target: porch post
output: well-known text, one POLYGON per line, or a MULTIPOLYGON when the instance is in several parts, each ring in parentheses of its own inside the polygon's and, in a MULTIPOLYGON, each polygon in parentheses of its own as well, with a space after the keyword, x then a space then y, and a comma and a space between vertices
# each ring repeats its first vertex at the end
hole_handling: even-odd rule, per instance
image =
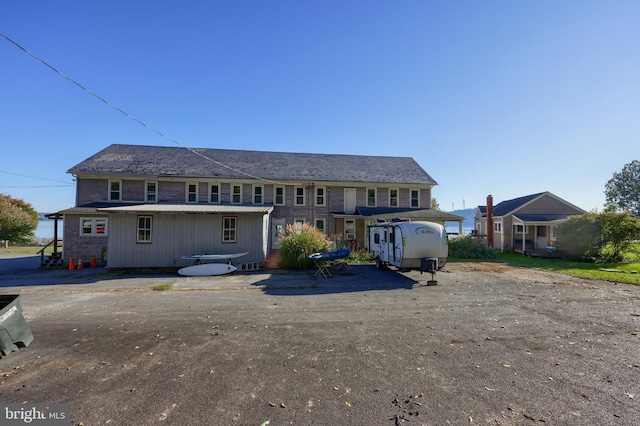
POLYGON ((523 221, 522 230, 522 247, 523 255, 526 251, 526 246, 525 242, 526 234, 526 225, 523 221))

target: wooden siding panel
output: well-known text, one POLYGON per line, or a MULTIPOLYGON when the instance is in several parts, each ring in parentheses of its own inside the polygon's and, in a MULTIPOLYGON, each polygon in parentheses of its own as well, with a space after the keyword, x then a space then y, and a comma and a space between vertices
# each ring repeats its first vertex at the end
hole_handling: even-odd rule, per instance
POLYGON ((550 195, 546 194, 533 202, 516 211, 514 215, 521 214, 566 214, 571 215, 578 214, 582 214, 583 212, 550 195))
POLYGON ((110 232, 109 245, 109 267, 178 267, 191 265, 192 261, 181 259, 181 256, 197 253, 210 253, 223 254, 249 251, 248 255, 236 260, 240 263, 251 262, 264 262, 266 255, 266 243, 264 239, 267 231, 263 230, 264 219, 263 215, 237 215, 238 221, 237 243, 222 243, 222 215, 199 215, 153 214, 152 237, 151 243, 136 243, 137 215, 131 214, 111 214, 110 216, 110 227, 118 232, 110 232))

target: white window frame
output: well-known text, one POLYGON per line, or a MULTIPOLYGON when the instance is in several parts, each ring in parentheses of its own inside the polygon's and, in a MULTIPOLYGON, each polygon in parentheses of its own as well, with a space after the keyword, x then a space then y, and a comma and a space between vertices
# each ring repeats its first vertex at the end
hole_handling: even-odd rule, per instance
POLYGON ((274 189, 274 199, 273 201, 275 206, 284 206, 286 202, 286 193, 285 186, 275 186, 274 189), (279 195, 278 194, 278 190, 279 190, 283 191, 281 195, 282 199, 279 203, 278 199, 279 195))
POLYGON ((158 182, 156 181, 145 181, 145 202, 150 203, 157 203, 158 201, 158 182), (149 191, 149 187, 151 184, 154 188, 153 192, 149 191))
POLYGON ((317 229, 321 230, 325 235, 326 233, 326 219, 324 218, 316 218, 314 221, 314 225, 317 229), (322 224, 322 227, 318 227, 319 222, 320 223, 322 224))
POLYGON ((377 207, 377 188, 366 188, 366 198, 367 196, 366 202, 366 206, 369 207, 377 207), (369 191, 373 191, 373 204, 370 203, 369 191))
POLYGON ((315 187, 314 194, 314 200, 315 206, 326 206, 327 189, 323 186, 317 186, 319 187, 315 187), (322 201, 319 204, 318 200, 321 196, 322 201), (322 193, 322 195, 319 195, 320 190, 322 193))
MULTIPOLYGON (((523 231, 522 230, 523 225, 519 224, 514 224, 514 233, 518 234, 522 234, 523 231)), ((529 233, 529 227, 528 225, 524 225, 524 233, 527 234, 529 233)))
POLYGON ((502 221, 494 221, 494 232, 498 233, 502 233, 502 221))
POLYGON ((149 215, 138 215, 136 222, 136 242, 141 243, 148 244, 152 242, 153 216, 149 215), (148 220, 148 226, 146 222, 143 227, 141 225, 141 219, 148 220), (143 237, 140 233, 144 233, 143 237))
POLYGON ((222 216, 222 243, 237 243, 238 216, 222 216))
POLYGON ((122 181, 120 180, 109 180, 108 183, 108 191, 109 201, 122 201, 122 181), (117 190, 113 190, 113 185, 117 183, 117 190), (117 197, 113 197, 114 193, 117 193, 117 197))
POLYGON ((242 193, 243 185, 241 184, 231 184, 230 187, 230 202, 233 204, 242 204, 242 193), (234 200, 237 195, 238 197, 238 201, 234 200), (236 188, 239 189, 237 193, 235 192, 236 188))
POLYGON ((345 240, 354 240, 356 237, 356 226, 355 219, 345 219, 345 228, 344 226, 345 234, 345 240))
POLYGON ((188 203, 197 203, 199 200, 199 184, 200 183, 191 181, 192 182, 186 182, 185 185, 185 202, 188 203), (191 185, 195 186, 195 190, 194 192, 190 192, 190 187, 191 185), (190 200, 190 196, 193 195, 195 199, 194 200, 190 200))
POLYGON ((108 236, 108 218, 104 217, 80 217, 79 234, 81 236, 108 236), (84 224, 86 222, 90 222, 90 232, 84 232, 85 229, 84 224), (101 228, 103 232, 100 232, 101 228))
POLYGON ((399 189, 397 188, 390 188, 389 191, 389 207, 399 207, 399 189), (395 197, 392 196, 392 194, 395 190, 395 197), (393 200, 395 200, 395 204, 392 203, 393 200))
POLYGON ((252 192, 252 200, 253 204, 264 204, 264 185, 253 185, 252 192), (259 190, 259 194, 258 195, 257 190, 259 190))
POLYGON ((410 207, 413 208, 419 208, 420 206, 420 190, 418 189, 410 189, 410 207), (416 205, 414 205, 414 199, 413 195, 415 191, 416 195, 416 199, 415 197, 416 205))
POLYGON ((221 191, 221 184, 216 182, 213 182, 209 184, 208 193, 208 199, 209 203, 217 204, 220 203, 221 191), (212 200, 213 195, 214 197, 213 188, 217 188, 217 192, 214 194, 218 197, 216 201, 212 200))
POLYGON ((306 204, 306 188, 302 186, 295 186, 294 189, 294 205, 297 206, 305 206, 306 204), (302 199, 302 203, 299 203, 299 198, 301 197, 302 199), (299 191, 303 192, 301 193, 303 194, 299 195, 299 191))

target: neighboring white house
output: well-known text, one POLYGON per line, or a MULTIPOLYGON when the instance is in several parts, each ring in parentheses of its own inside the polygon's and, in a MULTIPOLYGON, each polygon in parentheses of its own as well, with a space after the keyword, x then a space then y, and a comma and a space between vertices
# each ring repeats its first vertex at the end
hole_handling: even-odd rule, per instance
POLYGON ((566 221, 569 216, 584 214, 584 210, 572 204, 549 192, 543 192, 503 201, 494 206, 492 195, 487 196, 487 205, 476 207, 475 224, 475 234, 484 238, 494 247, 502 251, 512 249, 523 253, 532 250, 540 250, 555 246, 556 239, 554 232, 556 226, 566 221))

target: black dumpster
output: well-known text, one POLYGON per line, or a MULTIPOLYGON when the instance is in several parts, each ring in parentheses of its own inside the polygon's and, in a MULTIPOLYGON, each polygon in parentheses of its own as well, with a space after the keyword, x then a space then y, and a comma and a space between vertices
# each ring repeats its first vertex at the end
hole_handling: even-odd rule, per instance
POLYGON ((7 355, 13 351, 17 350, 21 347, 27 347, 33 340, 33 336, 28 325, 23 317, 22 310, 19 299, 20 295, 0 295, 0 358, 7 355))

